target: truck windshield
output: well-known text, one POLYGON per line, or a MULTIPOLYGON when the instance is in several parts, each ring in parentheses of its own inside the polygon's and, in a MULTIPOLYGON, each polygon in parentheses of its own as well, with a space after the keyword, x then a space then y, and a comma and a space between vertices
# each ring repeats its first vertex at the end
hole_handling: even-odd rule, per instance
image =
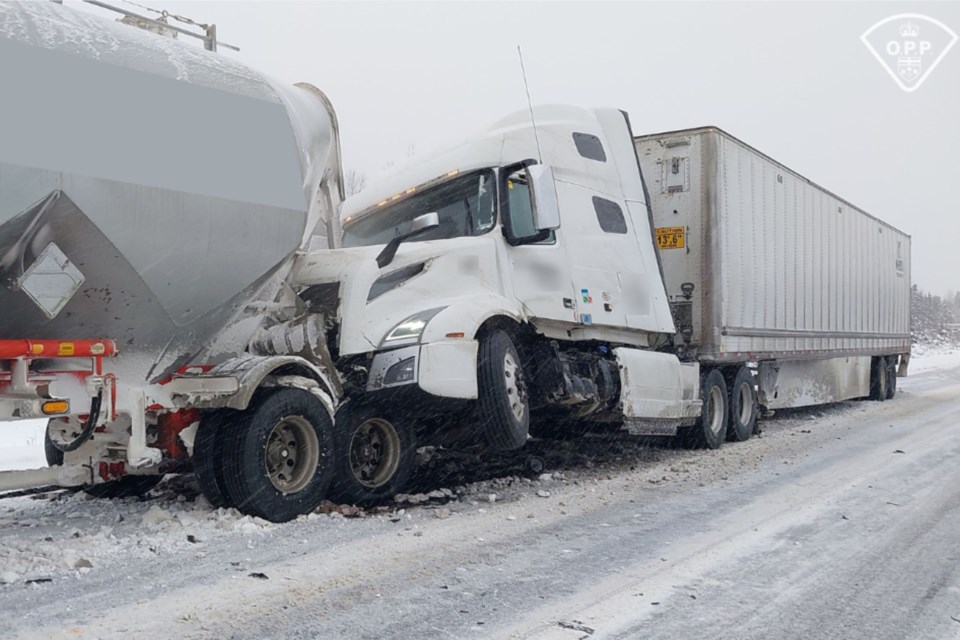
POLYGON ((363 215, 354 223, 345 225, 343 231, 343 247, 353 247, 385 244, 395 237, 408 233, 415 218, 425 213, 438 212, 439 222, 437 228, 410 239, 411 242, 480 235, 492 229, 495 223, 495 179, 492 171, 484 171, 455 178, 387 206, 367 215, 363 215))

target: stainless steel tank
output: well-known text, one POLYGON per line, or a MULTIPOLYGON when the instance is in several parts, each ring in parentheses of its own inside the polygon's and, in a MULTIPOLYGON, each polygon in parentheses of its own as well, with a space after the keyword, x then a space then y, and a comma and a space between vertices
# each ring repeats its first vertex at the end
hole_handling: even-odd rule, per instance
POLYGON ((48 2, 0 3, 0 339, 115 339, 122 353, 143 355, 143 377, 155 379, 204 350, 254 297, 269 299, 279 290, 294 251, 307 245, 322 246, 341 198, 339 149, 335 113, 323 94, 310 85, 284 86, 219 54, 48 2))

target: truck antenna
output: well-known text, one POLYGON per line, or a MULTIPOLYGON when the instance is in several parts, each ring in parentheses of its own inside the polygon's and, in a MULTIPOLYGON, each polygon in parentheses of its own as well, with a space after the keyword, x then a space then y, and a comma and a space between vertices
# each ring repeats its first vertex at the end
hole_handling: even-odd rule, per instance
POLYGON ((535 121, 533 108, 529 90, 522 53, 520 45, 518 45, 517 48, 526 95, 537 149, 538 161, 541 165, 543 162, 539 139, 535 121))

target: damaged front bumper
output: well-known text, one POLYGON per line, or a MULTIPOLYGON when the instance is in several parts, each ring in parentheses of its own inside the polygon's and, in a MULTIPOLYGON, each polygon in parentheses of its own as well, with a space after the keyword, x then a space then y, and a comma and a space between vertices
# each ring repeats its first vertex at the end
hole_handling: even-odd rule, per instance
POLYGON ((473 399, 478 398, 477 377, 478 341, 461 339, 414 345, 376 353, 373 358, 365 390, 371 392, 411 385, 415 385, 427 393, 444 398, 473 399))

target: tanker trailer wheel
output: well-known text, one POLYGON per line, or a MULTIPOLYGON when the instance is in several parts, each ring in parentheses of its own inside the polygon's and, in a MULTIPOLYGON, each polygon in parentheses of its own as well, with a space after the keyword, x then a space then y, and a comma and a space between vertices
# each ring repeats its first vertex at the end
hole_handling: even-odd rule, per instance
POLYGON ((703 448, 718 449, 723 443, 726 437, 728 420, 727 401, 727 387, 722 373, 718 370, 714 369, 704 376, 701 383, 702 412, 695 425, 678 430, 683 445, 688 448, 703 448))
POLYGON ((221 410, 207 413, 202 416, 195 438, 192 458, 194 471, 200 490, 212 507, 217 508, 233 506, 229 497, 224 477, 223 462, 223 434, 230 425, 242 422, 240 411, 221 410))
POLYGON ((756 388, 753 374, 747 366, 742 366, 737 369, 730 388, 729 399, 730 412, 727 439, 733 441, 741 442, 749 439, 755 431, 759 411, 756 388))
POLYGON ((496 450, 510 450, 522 447, 528 438, 530 413, 525 379, 519 355, 509 335, 502 331, 494 331, 481 337, 478 354, 478 367, 479 419, 482 432, 489 446, 496 450))
POLYGON ((876 401, 885 401, 888 391, 888 376, 889 370, 885 358, 881 357, 876 357, 872 359, 871 370, 870 394, 868 399, 876 401))
MULTIPOLYGON (((161 481, 163 475, 152 475, 136 476, 130 475, 106 483, 82 486, 84 492, 96 498, 110 498, 139 497, 145 495, 161 481)), ((44 438, 44 446, 45 458, 48 466, 58 466, 63 464, 64 458, 64 452, 55 445, 50 436, 49 426, 44 438)))
POLYGON ((338 412, 335 422, 336 442, 336 472, 331 497, 337 501, 354 504, 361 504, 379 502, 392 497, 404 489, 415 467, 416 439, 412 424, 405 420, 386 419, 375 407, 347 403, 338 412))
POLYGON ((888 399, 892 399, 895 395, 897 391, 897 356, 889 356, 887 359, 887 390, 885 398, 888 399))
POLYGON ((235 426, 222 431, 222 468, 228 496, 233 505, 242 512, 276 522, 284 522, 311 511, 323 500, 332 480, 334 467, 332 421, 324 405, 317 397, 302 389, 280 388, 259 392, 235 426))

